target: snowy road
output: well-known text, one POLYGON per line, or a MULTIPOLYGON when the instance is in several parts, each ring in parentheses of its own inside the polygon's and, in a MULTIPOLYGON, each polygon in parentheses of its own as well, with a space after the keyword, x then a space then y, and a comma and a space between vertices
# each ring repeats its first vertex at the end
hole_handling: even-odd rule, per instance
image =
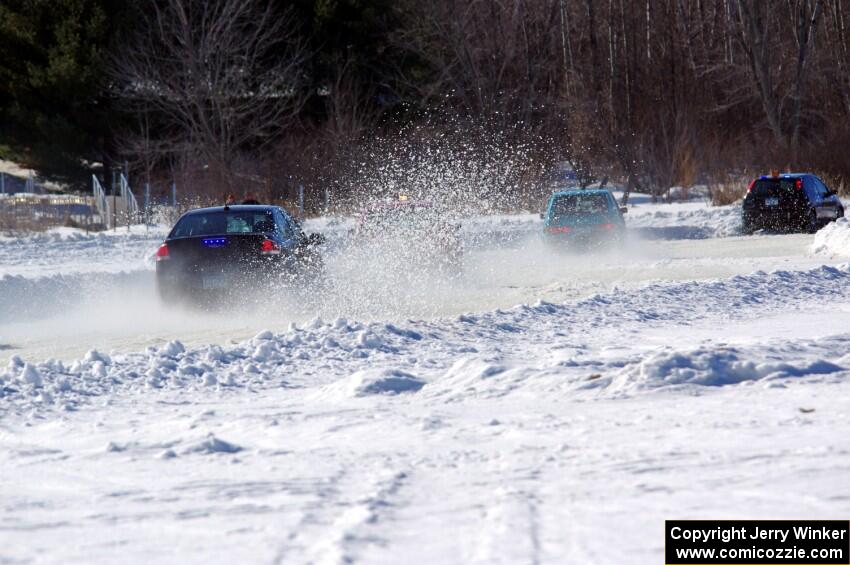
POLYGON ((0 278, 4 292, 0 300, 0 310, 11 322, 0 326, 0 346, 28 360, 77 359, 90 349, 132 351, 178 338, 191 345, 245 340, 261 328, 284 332, 291 323, 302 323, 318 315, 326 320, 341 317, 369 320, 425 319, 509 307, 538 300, 554 302, 576 299, 618 288, 631 288, 655 281, 698 280, 780 269, 808 269, 824 262, 807 254, 814 236, 798 234, 682 240, 632 240, 624 252, 606 255, 565 255, 549 252, 532 236, 506 246, 473 249, 467 254, 463 278, 450 282, 389 258, 371 260, 381 267, 368 269, 343 257, 330 260, 332 287, 322 299, 304 301, 284 293, 277 297, 246 297, 246 303, 217 314, 164 308, 155 294, 152 265, 144 260, 161 236, 139 240, 135 251, 117 245, 128 271, 77 273, 81 266, 74 264, 69 275, 50 272, 39 278, 0 278))
MULTIPOLYGON (((55 275, 60 256, 38 268, 7 248, 0 313, 0 340, 11 357, 0 378, 0 562, 67 563, 525 563, 654 564, 662 561, 664 518, 846 518, 850 511, 845 479, 850 471, 850 405, 847 401, 850 370, 850 222, 813 236, 705 237, 706 228, 675 229, 676 216, 662 207, 633 221, 644 236, 619 255, 590 258, 549 254, 533 241, 499 236, 470 247, 463 279, 446 285, 386 260, 365 273, 343 258, 331 263, 331 274, 348 283, 319 304, 280 300, 273 309, 257 307, 206 315, 162 310, 152 294, 147 236, 134 236, 135 244, 104 239, 92 247, 122 249, 123 268, 100 258, 66 278, 55 275)), ((676 213, 701 218, 709 213, 694 207, 676 213)), ((709 212, 730 219, 733 209, 709 212)))

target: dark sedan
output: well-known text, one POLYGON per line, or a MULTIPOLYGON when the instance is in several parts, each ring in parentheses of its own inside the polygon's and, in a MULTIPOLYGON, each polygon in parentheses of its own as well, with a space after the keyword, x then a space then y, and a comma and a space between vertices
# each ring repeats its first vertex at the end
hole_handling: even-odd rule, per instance
POLYGON ((321 274, 321 258, 314 246, 324 240, 320 234, 305 235, 298 223, 281 207, 263 205, 236 205, 192 210, 181 216, 156 254, 156 277, 159 294, 165 302, 177 299, 219 295, 231 291, 238 293, 250 293, 264 287, 312 279, 321 274))
POLYGON ((829 189, 823 181, 813 174, 803 173, 795 173, 760 177, 751 182, 743 203, 742 218, 742 230, 746 235, 764 229, 774 231, 802 231, 813 233, 831 221, 844 216, 844 208, 837 194, 829 189))

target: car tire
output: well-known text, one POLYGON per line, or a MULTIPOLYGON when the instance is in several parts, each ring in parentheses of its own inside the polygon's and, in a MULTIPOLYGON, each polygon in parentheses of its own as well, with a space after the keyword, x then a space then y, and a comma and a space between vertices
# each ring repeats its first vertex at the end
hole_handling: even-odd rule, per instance
POLYGON ((175 285, 157 281, 157 290, 161 303, 168 305, 173 305, 181 300, 181 293, 179 288, 175 285))
POLYGON ((820 227, 817 215, 817 210, 813 208, 808 211, 805 227, 806 233, 814 234, 818 231, 820 227))

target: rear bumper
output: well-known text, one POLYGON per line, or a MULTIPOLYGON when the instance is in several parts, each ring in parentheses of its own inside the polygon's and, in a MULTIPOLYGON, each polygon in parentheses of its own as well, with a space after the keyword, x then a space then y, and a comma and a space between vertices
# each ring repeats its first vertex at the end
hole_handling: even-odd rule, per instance
POLYGON ((156 284, 161 297, 166 298, 191 297, 195 295, 220 295, 248 293, 264 287, 282 285, 296 278, 298 270, 294 260, 271 260, 261 261, 256 265, 240 264, 233 266, 187 266, 179 262, 165 261, 158 262, 156 266, 156 284))
POLYGON ((625 232, 624 228, 618 228, 607 230, 589 228, 587 229, 578 229, 565 233, 557 233, 543 232, 543 238, 546 243, 554 246, 580 248, 590 248, 602 246, 609 246, 618 244, 623 241, 625 232))
POLYGON ((776 211, 759 209, 748 210, 744 209, 742 216, 742 223, 745 231, 755 231, 764 229, 781 231, 805 229, 808 222, 807 214, 796 210, 781 209, 776 211))
POLYGON ((599 224, 591 223, 562 226, 557 226, 545 225, 542 234, 547 237, 551 237, 555 239, 593 239, 620 236, 625 230, 625 225, 621 223, 609 222, 599 224), (567 232, 549 231, 551 229, 570 229, 567 232))

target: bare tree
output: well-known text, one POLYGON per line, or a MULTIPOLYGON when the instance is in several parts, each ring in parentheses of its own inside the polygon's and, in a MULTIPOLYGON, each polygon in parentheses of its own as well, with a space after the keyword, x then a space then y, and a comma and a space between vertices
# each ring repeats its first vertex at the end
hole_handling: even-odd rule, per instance
POLYGON ((327 87, 322 93, 326 103, 327 120, 326 127, 328 132, 336 143, 348 143, 359 138, 362 134, 374 126, 380 117, 381 108, 374 104, 377 89, 375 84, 362 84, 354 75, 353 62, 352 58, 347 58, 344 63, 338 63, 327 87))
POLYGON ((424 135, 437 136, 454 129, 472 139, 477 135, 535 148, 537 162, 570 161, 585 184, 606 176, 633 189, 662 195, 673 185, 710 184, 713 177, 733 178, 742 171, 790 164, 850 173, 843 150, 850 139, 842 125, 850 113, 850 43, 845 22, 850 13, 849 0, 398 0, 375 39, 382 47, 379 63, 361 58, 357 41, 340 52, 305 54, 289 13, 261 0, 140 0, 148 7, 137 32, 130 37, 112 69, 117 93, 131 103, 140 138, 125 144, 146 172, 171 162, 210 166, 187 178, 210 179, 215 168, 228 183, 241 178, 266 142, 279 137, 276 153, 267 160, 281 179, 295 174, 288 186, 304 185, 316 194, 336 181, 341 191, 353 189, 344 179, 368 156, 375 138, 427 123, 424 135), (302 110, 308 68, 324 77, 311 104, 302 110))
POLYGON ((774 75, 776 50, 771 40, 776 36, 771 33, 770 20, 772 2, 768 0, 738 0, 736 4, 738 37, 740 45, 746 56, 751 72, 752 79, 764 110, 768 125, 777 141, 784 142, 779 94, 776 87, 776 79, 774 75))
POLYGON ((113 60, 110 69, 116 91, 134 108, 156 116, 159 124, 157 146, 169 152, 180 152, 212 169, 227 186, 233 183, 235 167, 241 153, 247 149, 255 150, 282 132, 294 119, 304 100, 302 91, 305 51, 289 12, 275 12, 272 4, 257 0, 149 0, 146 4, 144 19, 113 60))
POLYGON ((850 66, 850 51, 847 44, 844 16, 842 5, 842 0, 836 0, 827 3, 826 31, 828 35, 828 43, 830 47, 830 70, 832 90, 836 92, 840 103, 840 111, 845 116, 850 113, 850 66))
POLYGON ((569 57, 569 45, 564 39, 561 15, 567 17, 560 0, 507 0, 501 3, 490 0, 473 0, 466 2, 451 0, 436 0, 426 3, 409 0, 400 3, 400 9, 407 17, 409 28, 395 39, 399 47, 423 60, 434 72, 431 81, 421 82, 414 87, 418 96, 429 104, 453 104, 469 116, 484 117, 501 125, 521 124, 531 128, 531 117, 549 101, 551 92, 563 86, 563 56, 569 57))
POLYGON ((793 101, 791 132, 792 159, 796 162, 800 138, 801 118, 804 90, 811 46, 822 7, 822 0, 788 0, 788 5, 792 15, 792 20, 797 47, 793 101))

